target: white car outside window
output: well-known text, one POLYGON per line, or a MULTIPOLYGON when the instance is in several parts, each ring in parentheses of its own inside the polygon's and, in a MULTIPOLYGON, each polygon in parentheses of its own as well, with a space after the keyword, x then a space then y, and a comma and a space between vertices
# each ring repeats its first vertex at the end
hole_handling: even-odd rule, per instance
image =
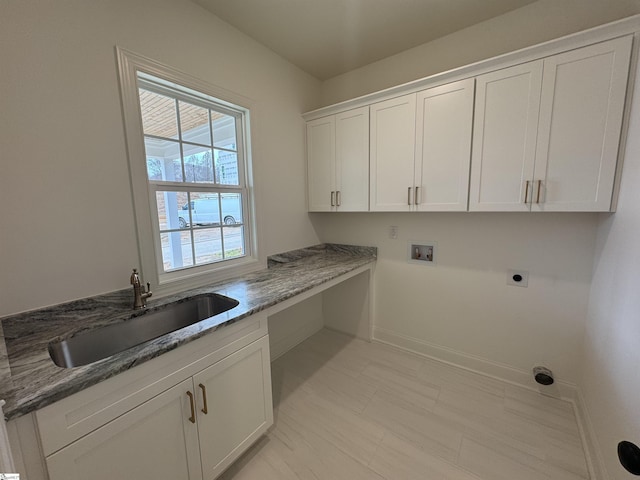
MULTIPOLYGON (((211 198, 204 198, 196 199, 191 201, 191 218, 189 215, 189 204, 185 204, 179 214, 179 224, 180 228, 185 228, 192 223, 195 225, 218 225, 221 223, 220 218, 220 206, 218 203, 218 195, 211 198)), ((220 194, 221 200, 222 222, 226 225, 235 225, 242 222, 242 211, 240 197, 236 194, 220 194)))

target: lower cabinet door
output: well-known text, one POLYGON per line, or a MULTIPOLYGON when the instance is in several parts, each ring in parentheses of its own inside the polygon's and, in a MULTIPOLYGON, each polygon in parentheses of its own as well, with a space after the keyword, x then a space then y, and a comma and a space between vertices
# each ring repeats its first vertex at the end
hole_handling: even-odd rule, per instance
POLYGON ((197 393, 198 421, 203 476, 205 480, 214 479, 223 471, 270 427, 273 422, 269 345, 268 335, 193 376, 194 386, 197 393))
POLYGON ((47 462, 50 480, 111 480, 115 479, 160 480, 174 480, 178 479, 203 480, 199 451, 197 425, 189 421, 191 414, 191 404, 187 392, 193 392, 193 384, 190 378, 151 399, 107 424, 48 457, 47 462))

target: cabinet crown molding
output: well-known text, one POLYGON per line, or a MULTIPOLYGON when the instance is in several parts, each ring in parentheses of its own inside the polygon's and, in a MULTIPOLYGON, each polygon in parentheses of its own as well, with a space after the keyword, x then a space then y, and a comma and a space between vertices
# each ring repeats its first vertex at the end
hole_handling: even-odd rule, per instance
POLYGON ((619 20, 511 52, 422 78, 358 97, 303 113, 303 118, 307 121, 365 106, 399 96, 420 91, 429 88, 483 74, 500 69, 543 58, 604 41, 632 34, 637 36, 640 32, 640 14, 619 20))

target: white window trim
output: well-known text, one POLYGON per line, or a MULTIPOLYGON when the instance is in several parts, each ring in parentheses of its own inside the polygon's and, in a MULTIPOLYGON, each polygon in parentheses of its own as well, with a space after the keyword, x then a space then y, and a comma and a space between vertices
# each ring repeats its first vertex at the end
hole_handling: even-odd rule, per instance
POLYGON ((258 241, 257 203, 252 171, 250 112, 253 102, 248 98, 190 76, 173 68, 116 46, 125 133, 138 246, 139 266, 131 266, 139 269, 145 282, 153 283, 154 296, 161 296, 214 283, 266 267, 266 260, 259 254, 258 241), (248 228, 246 256, 236 259, 186 269, 166 274, 159 270, 156 251, 157 246, 155 229, 157 221, 152 206, 146 168, 144 138, 140 111, 138 89, 138 72, 164 79, 168 86, 172 83, 212 97, 219 101, 245 109, 245 117, 243 145, 246 158, 245 176, 247 193, 245 223, 248 228))

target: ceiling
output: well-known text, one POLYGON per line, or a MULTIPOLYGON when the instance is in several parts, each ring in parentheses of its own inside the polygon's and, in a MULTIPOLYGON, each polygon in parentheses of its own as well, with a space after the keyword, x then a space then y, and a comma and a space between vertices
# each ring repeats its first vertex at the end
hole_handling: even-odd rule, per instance
POLYGON ((373 62, 532 3, 537 0, 192 0, 320 80, 324 80, 373 62))

